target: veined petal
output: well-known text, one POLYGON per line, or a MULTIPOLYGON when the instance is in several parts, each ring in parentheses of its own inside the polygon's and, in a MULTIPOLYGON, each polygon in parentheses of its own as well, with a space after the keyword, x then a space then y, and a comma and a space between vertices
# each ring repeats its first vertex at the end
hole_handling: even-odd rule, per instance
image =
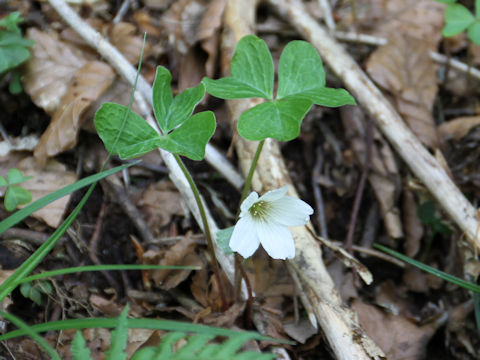
POLYGON ((270 203, 268 214, 269 219, 286 226, 299 226, 303 225, 307 223, 311 214, 313 214, 313 208, 305 202, 297 198, 288 196, 285 196, 270 203))
POLYGON ((282 259, 293 258, 295 255, 295 244, 291 232, 287 227, 270 222, 263 222, 255 224, 260 240, 260 242, 268 254, 275 259, 282 259))
POLYGON ((266 193, 259 198, 259 201, 263 200, 264 201, 271 202, 281 198, 286 194, 288 190, 288 186, 284 186, 284 187, 266 192, 266 193))
POLYGON ((240 218, 241 218, 247 214, 250 208, 258 199, 258 194, 255 192, 251 192, 245 199, 242 203, 240 207, 241 212, 240 214, 240 218))
POLYGON ((256 229, 256 225, 251 218, 249 214, 239 220, 235 226, 232 235, 230 239, 229 245, 232 250, 241 254, 245 258, 251 257, 256 250, 259 246, 260 242, 256 229))

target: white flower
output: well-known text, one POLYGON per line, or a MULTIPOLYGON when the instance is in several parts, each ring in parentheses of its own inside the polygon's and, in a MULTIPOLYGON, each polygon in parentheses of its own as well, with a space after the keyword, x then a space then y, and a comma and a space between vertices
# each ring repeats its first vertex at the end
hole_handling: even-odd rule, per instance
POLYGON ((229 244, 231 249, 239 253, 245 258, 250 257, 256 250, 260 243, 266 251, 272 258, 279 259, 293 258, 295 255, 295 246, 293 238, 288 226, 300 226, 306 224, 309 220, 309 216, 313 213, 313 209, 305 202, 297 198, 286 196, 287 188, 286 186, 279 189, 269 191, 259 198, 257 192, 252 192, 243 202, 240 207, 241 211, 239 220, 235 226, 229 244))

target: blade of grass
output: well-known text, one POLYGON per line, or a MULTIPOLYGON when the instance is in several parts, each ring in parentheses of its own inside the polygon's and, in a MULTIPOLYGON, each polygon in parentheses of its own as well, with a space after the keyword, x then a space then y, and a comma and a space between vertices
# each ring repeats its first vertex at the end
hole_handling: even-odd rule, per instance
POLYGON ((26 335, 30 336, 40 346, 48 353, 51 359, 57 360, 61 360, 61 359, 57 352, 49 345, 47 341, 37 334, 37 332, 19 318, 11 314, 1 311, 0 312, 0 316, 9 321, 18 327, 26 335))
POLYGON ((48 271, 26 277, 20 280, 19 283, 23 283, 47 278, 57 276, 69 274, 82 272, 101 271, 124 270, 200 270, 200 267, 196 266, 176 266, 154 265, 126 264, 103 264, 101 265, 81 266, 77 267, 73 267, 48 271))
POLYGON ((86 186, 91 184, 128 167, 137 164, 139 161, 134 162, 101 172, 82 179, 70 185, 64 187, 54 192, 47 195, 27 206, 19 210, 4 220, 0 222, 0 233, 2 233, 33 213, 34 212, 56 200, 86 186))
POLYGON ((374 247, 386 253, 420 269, 444 280, 455 284, 461 287, 472 291, 476 293, 480 293, 480 286, 476 284, 462 279, 429 266, 425 264, 410 258, 400 253, 383 246, 379 244, 374 244, 374 247))
MULTIPOLYGON (((41 246, 0 286, 0 301, 2 301, 20 282, 26 276, 35 268, 50 251, 72 223, 82 209, 95 187, 96 181, 90 187, 79 203, 67 218, 56 230, 42 246, 41 246)), ((131 166, 131 164, 127 164, 107 171, 102 172, 97 175, 104 175, 99 178, 94 176, 96 180, 92 180, 97 181, 102 178, 122 170, 124 168, 131 166)))
MULTIPOLYGON (((127 322, 129 328, 139 328, 157 330, 173 331, 193 333, 198 333, 229 337, 239 333, 238 331, 190 323, 168 320, 149 319, 145 318, 135 319, 129 318, 127 322)), ((113 328, 117 326, 118 318, 87 318, 83 319, 72 319, 43 323, 30 326, 31 331, 40 332, 54 331, 71 329, 98 328, 113 328)), ((249 332, 253 339, 264 341, 270 341, 278 343, 294 344, 293 342, 281 339, 277 339, 269 337, 253 332, 249 332)), ((22 336, 26 334, 25 330, 19 329, 0 336, 0 341, 22 336)))

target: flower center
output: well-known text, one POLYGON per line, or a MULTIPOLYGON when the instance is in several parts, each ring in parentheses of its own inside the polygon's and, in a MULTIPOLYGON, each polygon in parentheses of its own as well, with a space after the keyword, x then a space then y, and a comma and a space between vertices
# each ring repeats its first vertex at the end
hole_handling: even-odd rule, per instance
POLYGON ((267 216, 269 207, 269 203, 265 201, 259 201, 255 203, 249 208, 249 211, 252 217, 257 220, 265 220, 267 216))

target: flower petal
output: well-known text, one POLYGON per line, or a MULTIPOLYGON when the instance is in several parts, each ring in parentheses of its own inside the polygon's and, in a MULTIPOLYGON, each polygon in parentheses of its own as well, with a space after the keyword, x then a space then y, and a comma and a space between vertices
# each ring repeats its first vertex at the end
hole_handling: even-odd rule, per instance
POLYGON ((260 243, 257 233, 256 229, 256 225, 251 218, 249 214, 239 220, 235 226, 232 235, 230 239, 229 245, 232 250, 237 252, 241 254, 244 258, 248 258, 255 252, 258 247, 260 243))
POLYGON ((271 257, 275 259, 280 259, 293 258, 295 255, 295 244, 290 230, 285 226, 284 226, 269 222, 258 222, 260 223, 255 223, 262 246, 271 257))
POLYGON ((288 186, 284 186, 284 187, 277 189, 269 191, 260 197, 259 201, 261 200, 269 202, 274 201, 281 198, 286 194, 288 190, 288 186))
POLYGON ((271 201, 268 211, 268 218, 280 224, 288 226, 300 226, 305 224, 309 221, 309 217, 313 212, 312 207, 305 202, 297 198, 288 196, 285 196, 272 202, 271 201))
POLYGON ((258 200, 258 194, 255 192, 251 192, 247 197, 242 203, 240 207, 241 212, 240 214, 240 218, 241 218, 247 214, 248 214, 248 211, 253 204, 258 200))

